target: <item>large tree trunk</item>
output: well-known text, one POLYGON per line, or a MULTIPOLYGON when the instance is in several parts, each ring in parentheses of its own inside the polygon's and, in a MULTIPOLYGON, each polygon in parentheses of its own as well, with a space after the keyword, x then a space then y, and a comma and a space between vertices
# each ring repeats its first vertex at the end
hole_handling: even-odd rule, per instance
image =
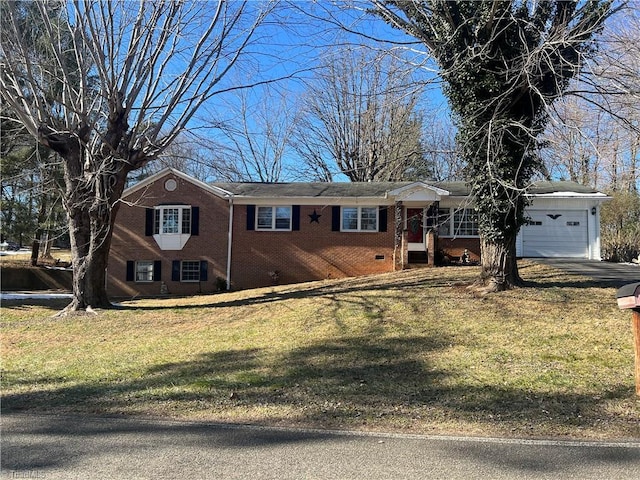
MULTIPOLYGON (((88 130, 80 130, 78 135, 60 135, 53 133, 46 136, 46 143, 64 158, 64 176, 65 184, 64 207, 67 214, 71 247, 73 278, 73 300, 59 315, 74 311, 112 307, 107 295, 106 286, 106 274, 114 221, 119 207, 119 200, 124 189, 128 173, 131 169, 131 165, 111 155, 97 155, 86 150, 88 130)), ((115 140, 107 145, 118 145, 117 137, 126 129, 118 124, 118 133, 114 135, 115 140)))
MULTIPOLYGON (((112 307, 106 292, 106 271, 111 240, 111 228, 101 229, 96 231, 93 227, 100 218, 85 211, 79 211, 69 219, 69 226, 71 243, 73 278, 73 301, 66 307, 65 311, 85 310, 89 308, 108 308, 112 307), (91 235, 95 232, 99 235, 91 235)), ((108 226, 110 222, 108 216, 103 215, 104 226, 108 226)))
POLYGON ((481 269, 480 276, 476 284, 479 290, 483 293, 487 293, 501 291, 513 288, 522 285, 522 280, 518 272, 516 256, 516 238, 514 234, 502 241, 490 240, 483 236, 480 237, 481 249, 481 269))
POLYGON ((105 161, 109 166, 107 172, 97 176, 100 186, 96 190, 84 188, 83 182, 74 181, 71 185, 70 203, 71 207, 68 211, 73 273, 73 299, 63 312, 113 307, 107 295, 106 284, 107 268, 114 223, 119 205, 118 201, 124 188, 128 171, 120 162, 112 159, 111 162, 105 161))

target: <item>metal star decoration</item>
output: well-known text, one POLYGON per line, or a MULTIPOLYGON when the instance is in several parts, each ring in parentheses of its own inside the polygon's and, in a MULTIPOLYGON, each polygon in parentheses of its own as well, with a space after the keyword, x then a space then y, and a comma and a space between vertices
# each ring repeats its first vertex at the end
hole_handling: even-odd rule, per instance
POLYGON ((310 220, 311 218, 310 223, 317 222, 315 223, 319 223, 319 217, 323 216, 322 215, 317 213, 315 209, 314 210, 312 214, 309 214, 310 220))

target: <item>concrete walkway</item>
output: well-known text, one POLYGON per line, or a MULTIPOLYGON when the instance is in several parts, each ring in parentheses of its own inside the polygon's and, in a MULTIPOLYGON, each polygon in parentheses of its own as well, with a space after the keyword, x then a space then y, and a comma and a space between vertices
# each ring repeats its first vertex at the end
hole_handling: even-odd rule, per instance
POLYGON ((609 442, 547 441, 352 433, 280 429, 127 418, 17 414, 2 415, 2 478, 79 479, 260 479, 385 479, 493 479, 578 479, 582 480, 601 479, 633 480, 640 478, 640 442, 609 442))

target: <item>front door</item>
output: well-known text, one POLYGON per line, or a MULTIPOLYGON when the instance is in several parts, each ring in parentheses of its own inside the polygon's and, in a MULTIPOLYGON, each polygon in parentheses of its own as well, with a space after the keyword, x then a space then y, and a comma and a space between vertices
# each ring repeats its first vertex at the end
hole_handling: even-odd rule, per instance
POLYGON ((409 244, 419 244, 424 245, 423 216, 423 208, 407 208, 406 212, 407 220, 407 240, 409 244))

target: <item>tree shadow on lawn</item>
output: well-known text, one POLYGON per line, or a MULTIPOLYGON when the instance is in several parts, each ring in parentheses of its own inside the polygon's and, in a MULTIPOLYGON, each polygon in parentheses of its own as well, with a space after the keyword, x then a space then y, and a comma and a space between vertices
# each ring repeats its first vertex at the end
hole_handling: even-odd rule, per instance
POLYGON ((608 411, 607 403, 612 401, 634 403, 632 386, 614 386, 608 391, 590 394, 539 392, 493 385, 468 385, 456 380, 456 373, 440 370, 429 363, 428 354, 449 345, 449 339, 444 336, 380 339, 361 337, 342 338, 330 343, 300 347, 274 359, 266 350, 256 349, 220 351, 203 354, 190 361, 164 364, 150 368, 139 378, 110 382, 88 382, 50 388, 44 378, 30 392, 4 395, 2 408, 4 413, 20 411, 75 412, 105 414, 124 414, 137 413, 198 418, 211 421, 228 420, 243 423, 290 425, 323 428, 371 428, 381 430, 402 430, 414 432, 451 431, 471 424, 482 430, 518 435, 536 435, 563 432, 575 434, 584 428, 607 428, 615 426, 617 436, 639 437, 638 417, 623 419, 608 411))
MULTIPOLYGON (((155 306, 133 305, 120 305, 116 308, 126 310, 165 310, 169 308, 189 309, 210 308, 220 308, 266 304, 293 299, 301 299, 319 297, 330 297, 336 295, 355 293, 373 295, 377 292, 397 293, 402 299, 402 292, 408 288, 417 288, 428 289, 436 287, 448 287, 455 283, 447 278, 440 279, 408 270, 391 274, 381 274, 347 278, 339 280, 331 280, 326 283, 320 282, 312 282, 308 284, 293 284, 289 286, 277 286, 272 290, 257 289, 255 295, 240 299, 227 300, 223 298, 218 302, 209 302, 171 307, 161 305, 155 306)), ((209 296, 204 294, 203 299, 209 296)), ((177 297, 169 297, 173 300, 177 297)))

